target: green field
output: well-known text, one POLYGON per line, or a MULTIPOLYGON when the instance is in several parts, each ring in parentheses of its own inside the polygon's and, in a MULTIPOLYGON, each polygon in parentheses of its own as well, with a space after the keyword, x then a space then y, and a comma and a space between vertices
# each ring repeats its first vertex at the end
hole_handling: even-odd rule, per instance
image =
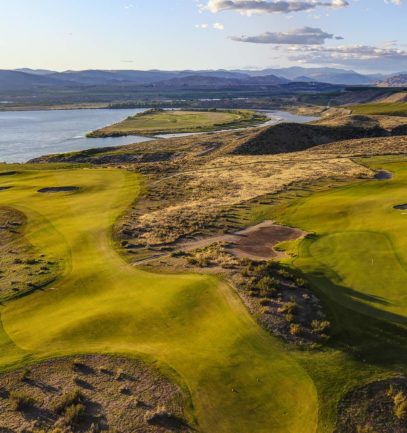
POLYGON ((348 107, 352 112, 352 114, 359 115, 379 115, 402 116, 407 116, 407 103, 377 103, 367 104, 353 105, 348 107))
POLYGON ((266 121, 267 117, 252 111, 246 110, 214 110, 190 111, 176 110, 172 111, 156 110, 149 110, 149 111, 132 116, 119 123, 91 132, 87 137, 101 137, 135 135, 152 135, 178 133, 186 133, 216 131, 224 129, 252 126, 266 121))
POLYGON ((106 352, 151 358, 175 371, 179 380, 190 390, 195 414, 204 433, 245 433, 249 432, 310 433, 315 431, 318 411, 316 390, 309 376, 277 339, 270 336, 255 323, 231 287, 213 277, 196 275, 167 275, 146 273, 127 264, 115 251, 111 239, 111 227, 115 220, 133 201, 139 191, 139 178, 129 172, 111 169, 33 170, 26 166, 15 175, 1 178, 0 185, 13 185, 12 189, 0 193, 0 204, 14 207, 27 214, 28 224, 25 236, 36 248, 51 256, 65 259, 64 275, 49 288, 8 303, 1 308, 2 330, 0 336, 0 363, 2 370, 39 359, 74 353, 106 352), (79 186, 81 191, 73 193, 39 194, 36 190, 46 187, 67 185, 79 186))
POLYGON ((407 163, 372 159, 369 163, 372 167, 388 169, 395 174, 394 179, 383 181, 359 181, 355 184, 284 200, 277 206, 262 208, 262 218, 271 217, 306 230, 314 235, 289 247, 298 254, 291 260, 293 266, 306 275, 321 298, 333 325, 332 337, 326 348, 319 350, 301 350, 290 347, 263 331, 249 314, 232 288, 215 277, 189 274, 171 275, 148 273, 127 264, 116 252, 111 237, 111 226, 140 193, 140 178, 133 173, 112 169, 63 168, 37 169, 33 166, 16 166, 17 175, 0 177, 0 186, 14 187, 0 192, 0 204, 13 207, 27 214, 28 222, 25 237, 35 247, 49 256, 63 258, 64 266, 63 275, 48 288, 4 304, 1 308, 0 369, 5 370, 46 358, 75 353, 116 353, 153 360, 191 393, 193 407, 191 411, 203 433, 333 433, 337 403, 350 388, 379 378, 407 372, 407 291, 407 241, 405 212, 393 209, 394 205, 406 203, 407 163), (68 185, 80 186, 80 191, 72 193, 38 194, 38 188, 68 185))
POLYGON ((299 198, 291 197, 282 199, 279 205, 272 207, 259 206, 254 213, 254 217, 263 219, 272 218, 284 224, 300 227, 311 234, 307 239, 287 246, 295 256, 288 260, 296 269, 304 273, 323 302, 333 324, 332 337, 328 348, 322 352, 296 354, 312 377, 318 392, 320 405, 318 433, 332 433, 336 411, 336 405, 345 392, 352 387, 383 377, 407 373, 407 233, 406 228, 407 212, 392 207, 407 202, 407 162, 377 158, 363 161, 376 169, 386 169, 394 173, 394 179, 383 181, 371 180, 314 193, 298 191, 299 198))

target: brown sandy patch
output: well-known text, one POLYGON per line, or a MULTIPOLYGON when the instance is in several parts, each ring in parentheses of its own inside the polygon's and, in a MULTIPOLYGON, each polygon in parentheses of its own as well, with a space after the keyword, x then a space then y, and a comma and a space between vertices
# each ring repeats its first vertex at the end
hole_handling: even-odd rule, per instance
POLYGON ((208 246, 216 242, 220 242, 227 243, 226 250, 240 258, 249 258, 255 260, 266 260, 279 257, 285 257, 284 253, 275 250, 275 246, 282 242, 292 240, 299 239, 305 236, 305 232, 298 229, 275 224, 272 220, 264 222, 235 233, 210 237, 193 241, 183 242, 176 244, 177 249, 181 249, 185 251, 190 251, 208 246))
POLYGON ((38 190, 39 193, 50 193, 67 192, 71 192, 79 190, 81 188, 74 186, 64 186, 60 187, 48 187, 38 190))
POLYGON ((249 228, 236 234, 236 246, 231 248, 233 253, 239 257, 246 257, 254 259, 267 259, 284 256, 284 253, 275 250, 275 246, 281 242, 298 239, 304 237, 306 233, 298 229, 275 224, 271 221, 265 221, 265 222, 249 228))
POLYGON ((61 358, 42 362, 25 369, 2 374, 0 378, 0 431, 20 432, 49 431, 58 428, 64 433, 107 431, 126 433, 153 433, 184 432, 191 431, 184 420, 183 408, 185 400, 180 388, 172 383, 156 370, 140 361, 104 355, 86 355, 76 357, 61 358))

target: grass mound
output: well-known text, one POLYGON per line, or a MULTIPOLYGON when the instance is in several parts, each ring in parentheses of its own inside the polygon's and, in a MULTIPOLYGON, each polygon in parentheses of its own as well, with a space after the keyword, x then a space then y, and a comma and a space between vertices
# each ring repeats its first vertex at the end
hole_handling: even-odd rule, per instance
POLYGON ((267 154, 277 154, 301 151, 323 144, 359 138, 382 137, 389 135, 389 132, 377 125, 359 126, 355 126, 351 124, 341 125, 319 125, 288 123, 282 123, 263 130, 254 137, 236 148, 233 153, 236 154, 248 154, 252 155, 267 154))

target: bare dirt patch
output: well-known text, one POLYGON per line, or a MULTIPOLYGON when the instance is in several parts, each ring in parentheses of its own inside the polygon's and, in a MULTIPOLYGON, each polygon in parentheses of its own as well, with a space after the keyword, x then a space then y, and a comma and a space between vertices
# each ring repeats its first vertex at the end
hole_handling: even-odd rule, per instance
POLYGON ((38 190, 39 193, 52 193, 67 192, 71 192, 78 191, 80 188, 76 186, 64 186, 60 187, 48 187, 38 190))
POLYGON ((140 361, 104 355, 85 355, 76 357, 61 358, 42 362, 25 369, 2 374, 0 378, 0 431, 35 433, 41 431, 57 431, 63 433, 95 432, 146 433, 191 432, 185 420, 184 411, 185 398, 180 388, 171 382, 155 369, 140 361))
POLYGON ((223 242, 227 251, 239 258, 249 258, 255 260, 266 260, 278 257, 285 257, 284 253, 276 250, 275 246, 280 243, 285 241, 299 239, 306 234, 299 229, 278 225, 271 221, 265 221, 265 222, 252 226, 232 234, 228 234, 210 237, 187 242, 181 242, 174 245, 179 250, 190 251, 199 248, 203 248, 217 242, 223 242))
POLYGON ((407 379, 403 377, 375 382, 353 390, 348 393, 341 402, 338 409, 338 416, 335 433, 407 433, 407 379))
POLYGON ((237 233, 236 238, 236 246, 232 247, 232 252, 241 258, 246 257, 254 259, 267 259, 284 256, 284 253, 275 250, 275 246, 280 243, 285 241, 298 239, 304 236, 304 232, 298 229, 275 224, 271 221, 267 221, 237 233))

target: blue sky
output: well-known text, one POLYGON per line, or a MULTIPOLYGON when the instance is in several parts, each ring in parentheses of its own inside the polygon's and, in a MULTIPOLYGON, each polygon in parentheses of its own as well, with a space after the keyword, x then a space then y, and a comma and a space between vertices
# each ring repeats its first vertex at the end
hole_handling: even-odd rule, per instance
POLYGON ((342 67, 367 72, 394 72, 407 70, 407 5, 401 0, 186 0, 0 0, 0 68, 7 69, 26 67, 58 70, 75 69, 220 69, 281 67, 298 65, 308 67, 321 65, 342 67))

